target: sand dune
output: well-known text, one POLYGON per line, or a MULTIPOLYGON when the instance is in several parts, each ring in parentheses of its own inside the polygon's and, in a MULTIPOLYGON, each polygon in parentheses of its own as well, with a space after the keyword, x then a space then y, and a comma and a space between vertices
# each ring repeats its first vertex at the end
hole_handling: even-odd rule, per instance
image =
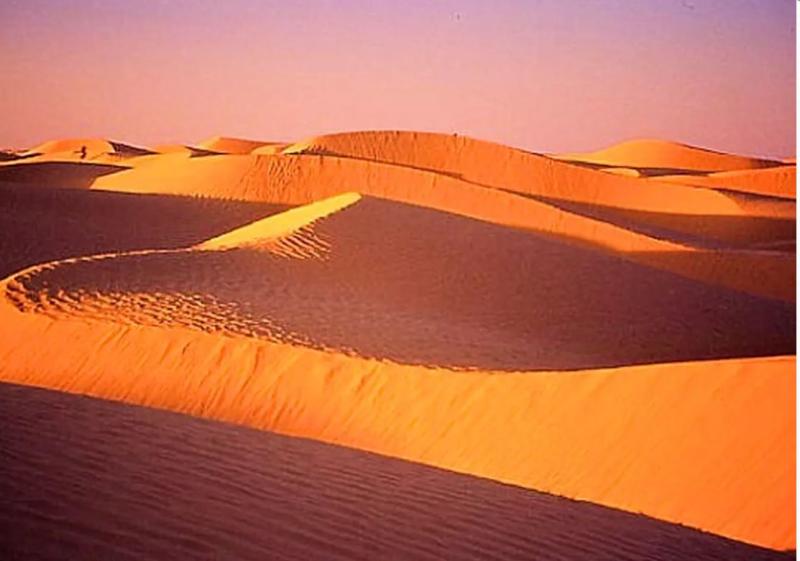
POLYGON ((410 560, 473 559, 580 559, 588 555, 597 560, 679 559, 714 560, 777 560, 791 557, 682 527, 586 503, 566 500, 489 481, 302 439, 289 438, 152 410, 0 383, 0 456, 0 489, 6 506, 0 510, 0 526, 15 528, 2 539, 6 558, 35 560, 69 556, 74 559, 314 559, 368 560, 395 558, 410 560))
POLYGON ((785 198, 794 200, 796 196, 796 165, 781 165, 769 168, 750 170, 713 173, 706 175, 681 175, 660 177, 659 180, 716 189, 723 189, 773 197, 785 198))
POLYGON ((3 379, 170 409, 350 446, 637 512, 773 548, 794 547, 794 359, 789 357, 697 361, 732 356, 793 354, 793 307, 693 282, 592 251, 452 215, 381 200, 348 196, 252 224, 193 249, 134 253, 59 262, 29 269, 8 280, 1 322, 0 370, 3 379), (589 369, 570 373, 558 369, 589 369))
MULTIPOLYGON (((723 239, 729 249, 740 250, 734 255, 711 252, 708 244, 693 244, 694 240, 708 232, 708 218, 697 213, 670 215, 661 210, 655 216, 672 219, 667 225, 678 233, 665 236, 663 221, 651 220, 648 212, 637 212, 634 217, 651 228, 632 231, 628 222, 614 223, 617 218, 613 213, 588 216, 577 213, 571 208, 556 208, 561 199, 536 199, 502 189, 483 186, 443 173, 350 157, 301 154, 290 156, 215 156, 166 162, 155 160, 148 164, 96 179, 93 188, 132 192, 160 192, 292 204, 303 204, 356 189, 361 192, 459 214, 504 225, 529 229, 611 249, 625 257, 686 276, 761 295, 790 300, 794 298, 794 265, 789 257, 750 252, 750 245, 776 241, 785 242, 792 223, 785 215, 793 214, 793 208, 774 202, 751 209, 731 197, 690 187, 675 186, 691 194, 710 194, 715 201, 724 200, 727 210, 721 217, 727 228, 715 231, 736 233, 723 239), (760 274, 756 279, 752 272, 757 266, 760 274), (750 235, 756 222, 760 228, 750 235)), ((636 181, 637 192, 646 192, 638 180, 557 164, 591 174, 591 179, 602 178, 601 184, 623 180, 636 181)), ((511 149, 498 147, 505 154, 511 149)), ((405 143, 405 135, 396 135, 405 143)))
POLYGON ((409 364, 493 370, 549 370, 593 368, 717 358, 790 354, 794 347, 792 305, 763 300, 692 281, 583 248, 426 209, 347 194, 271 217, 200 245, 199 249, 247 248, 252 251, 155 253, 73 261, 18 275, 8 287, 18 307, 53 314, 85 315, 160 325, 165 314, 171 324, 290 342, 409 364), (547 302, 546 315, 531 313, 547 302), (748 337, 753 329, 764 333, 758 338, 748 337), (647 308, 653 313, 644 317, 639 310, 647 308), (473 270, 479 261, 487 271, 473 270), (449 296, 457 284, 458 299, 449 296), (693 330, 707 334, 698 339, 693 330), (609 321, 620 322, 611 330, 609 321))
POLYGON ((287 153, 325 153, 405 165, 446 173, 475 183, 525 194, 634 210, 702 215, 739 215, 743 213, 737 204, 723 194, 708 190, 694 190, 677 184, 645 183, 634 177, 617 176, 504 146, 461 136, 426 133, 391 131, 344 133, 312 138, 287 149, 287 153))
POLYGON ((651 139, 637 139, 620 143, 595 152, 566 154, 560 154, 553 156, 562 160, 609 166, 639 168, 645 170, 663 170, 662 174, 668 170, 688 170, 705 172, 763 168, 781 164, 777 161, 767 160, 724 153, 673 142, 651 139))
POLYGON ((263 141, 217 136, 199 142, 198 147, 213 152, 231 154, 248 154, 255 149, 278 143, 263 141))
MULTIPOLYGON (((229 457, 215 447, 194 451, 204 471, 174 471, 193 464, 189 449, 165 441, 166 456, 138 455, 157 463, 158 485, 196 481, 198 493, 208 493, 207 468, 246 479, 214 487, 209 503, 184 504, 172 516, 149 498, 122 493, 113 505, 60 483, 61 472, 23 468, 53 454, 46 451, 11 464, 12 481, 51 481, 62 505, 76 501, 109 522, 99 530, 76 524, 66 542, 136 555, 136 548, 101 537, 136 517, 108 514, 146 508, 150 520, 178 532, 194 526, 190 516, 210 510, 190 544, 164 540, 137 523, 140 548, 193 554, 211 546, 208 533, 227 532, 242 510, 211 505, 246 501, 278 525, 266 530, 242 523, 231 546, 244 556, 260 556, 271 542, 249 536, 279 536, 300 554, 323 550, 357 559, 363 538, 336 544, 330 536, 350 536, 351 517, 369 511, 387 478, 419 477, 434 483, 410 485, 397 517, 439 505, 446 533, 429 543, 424 516, 398 526, 409 557, 439 558, 440 547, 464 547, 463 556, 513 558, 551 547, 555 557, 589 551, 600 558, 751 557, 770 553, 674 525, 678 524, 774 549, 795 548, 795 236, 794 167, 714 152, 663 142, 628 143, 603 152, 615 162, 568 162, 474 139, 439 134, 379 131, 321 136, 291 145, 217 137, 195 148, 177 145, 142 151, 106 141, 73 140, 43 144, 25 158, 0 162, 0 227, 6 235, 0 245, 0 380, 139 404, 379 453, 392 459, 199 421, 83 400, 58 397, 109 418, 75 448, 106 458, 113 439, 102 432, 132 425, 152 427, 126 433, 130 446, 145 447, 151 430, 165 438, 186 433, 249 435, 295 447, 282 464, 237 465, 248 445, 235 445, 229 457), (308 512, 295 487, 327 485, 336 501, 319 503, 314 517, 284 525, 275 512, 308 512), (286 473, 312 447, 327 467, 320 475, 286 473), (497 519, 504 504, 503 533, 473 530, 476 519, 497 519), (596 504, 548 498, 552 510, 540 511, 543 498, 532 489, 596 504), (434 470, 431 466, 494 480, 486 481, 434 470), (364 487, 353 489, 353 461, 364 487), (682 170, 679 176, 652 178, 671 169, 682 170), (530 527, 547 529, 542 540, 530 527)), ((53 502, 30 510, 13 504, 0 514, 26 520, 19 546, 62 525, 34 515, 58 512, 53 502)), ((34 406, 16 416, 18 439, 37 433, 34 406)), ((66 461, 65 476, 92 466, 66 461)), ((392 546, 377 536, 368 553, 392 546)), ((29 403, 52 398, 26 389, 29 403)), ((86 424, 84 417, 64 415, 64 423, 86 424)))

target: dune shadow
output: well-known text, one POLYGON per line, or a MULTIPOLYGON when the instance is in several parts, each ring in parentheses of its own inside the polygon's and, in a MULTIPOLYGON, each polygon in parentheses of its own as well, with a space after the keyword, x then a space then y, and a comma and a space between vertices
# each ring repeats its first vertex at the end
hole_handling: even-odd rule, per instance
POLYGON ((64 258, 110 252, 143 249, 165 249, 189 246, 260 218, 285 210, 288 206, 262 203, 237 202, 164 195, 143 195, 90 190, 59 189, 46 187, 31 189, 29 185, 17 184, 0 184, 0 278, 31 265, 64 258))
POLYGON ((330 248, 319 259, 248 249, 125 256, 98 262, 84 262, 42 271, 22 283, 33 308, 39 295, 69 313, 81 313, 78 294, 90 294, 108 308, 109 318, 187 327, 212 332, 225 332, 400 363, 468 370, 569 370, 697 360, 794 354, 795 313, 793 304, 754 296, 694 280, 553 237, 534 234, 411 205, 367 198, 284 241, 287 252, 309 247, 330 248))
MULTIPOLYGON (((699 214, 695 215, 634 210, 532 195, 531 198, 544 202, 565 211, 616 225, 653 238, 665 240, 707 249, 739 249, 774 245, 778 247, 791 247, 796 239, 796 221, 792 218, 784 218, 746 215, 730 216, 699 214)), ((756 200, 754 194, 749 200, 756 200)))
POLYGON ((9 165, 0 167, 0 182, 29 184, 38 187, 59 187, 80 189, 90 187, 94 180, 98 177, 127 169, 127 167, 109 164, 61 162, 25 162, 18 165, 9 165))
POLYGON ((144 156, 156 153, 148 149, 111 141, 108 141, 115 153, 129 157, 144 156))
POLYGON ((11 161, 22 159, 24 157, 15 153, 2 150, 0 150, 0 161, 4 162, 11 161))
POLYGON ((555 158, 557 161, 598 171, 610 168, 627 168, 635 170, 640 173, 643 177, 654 177, 672 175, 684 175, 691 176, 706 175, 717 170, 701 170, 681 168, 663 167, 646 167, 623 164, 608 164, 555 158))

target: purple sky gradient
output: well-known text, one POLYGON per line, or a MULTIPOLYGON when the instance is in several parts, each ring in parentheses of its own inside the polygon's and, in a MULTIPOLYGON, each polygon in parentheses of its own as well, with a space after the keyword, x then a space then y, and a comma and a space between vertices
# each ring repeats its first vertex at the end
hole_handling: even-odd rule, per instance
POLYGON ((795 154, 795 2, 791 0, 643 0, 411 1, 299 0, 89 1, 0 1, 1 146, 26 147, 54 137, 95 136, 138 143, 193 142, 218 134, 270 140, 289 140, 327 132, 370 129, 404 129, 456 132, 538 151, 586 151, 634 137, 659 137, 727 151, 770 156, 790 156, 795 154))

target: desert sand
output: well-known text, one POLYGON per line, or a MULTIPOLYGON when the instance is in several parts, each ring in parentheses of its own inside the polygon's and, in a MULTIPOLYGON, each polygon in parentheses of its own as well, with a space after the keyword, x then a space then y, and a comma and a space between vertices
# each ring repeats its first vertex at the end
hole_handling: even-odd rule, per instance
MULTIPOLYGON (((412 488, 410 508, 451 484, 458 502, 508 488, 509 501, 557 501, 550 506, 515 506, 505 514, 514 554, 493 550, 497 558, 528 557, 543 546, 521 529, 530 516, 555 517, 544 541, 555 550, 574 546, 574 518, 586 517, 576 540, 599 558, 681 557, 742 558, 795 548, 795 214, 794 165, 657 141, 629 142, 598 153, 549 156, 459 136, 409 132, 365 132, 328 135, 286 144, 218 137, 191 147, 134 148, 115 141, 52 141, 0 163, 0 199, 7 242, 0 244, 0 380, 183 413, 291 436, 288 440, 231 427, 101 402, 81 401, 116 422, 148 426, 130 437, 145 443, 147 432, 167 425, 169 462, 185 463, 176 443, 182 431, 229 431, 231 440, 265 438, 263 446, 298 446, 297 452, 332 456, 316 483, 355 469, 336 462, 363 462, 365 476, 378 483, 394 468, 448 481, 412 488), (647 550, 650 538, 687 550, 647 550)), ((301 481, 270 465, 252 473, 228 457, 244 490, 256 476, 288 502, 301 481)), ((449 525, 454 540, 496 507, 462 506, 474 518, 449 525)), ((488 547, 479 533, 462 556, 485 558, 488 547)), ((79 399, 27 389, 31 402, 79 399)), ((333 488, 355 502, 374 493, 348 495, 342 479, 333 488)), ((436 550, 420 541, 417 558, 436 557, 436 550)), ((0 386, 17 405, 22 391, 0 386)), ((85 417, 69 414, 65 423, 86 424, 85 417)), ((86 446, 106 447, 100 434, 86 446)))
POLYGON ((771 551, 650 518, 354 450, 144 408, 7 384, 0 384, 0 449, 9 461, 0 462, 0 488, 7 506, 0 510, 0 526, 14 527, 15 539, 5 551, 12 558, 31 558, 31 551, 54 557, 120 559, 209 559, 216 555, 243 560, 296 559, 367 560, 393 558, 421 560, 531 558, 550 560, 570 559, 629 560, 648 558, 751 561, 792 558, 771 551))

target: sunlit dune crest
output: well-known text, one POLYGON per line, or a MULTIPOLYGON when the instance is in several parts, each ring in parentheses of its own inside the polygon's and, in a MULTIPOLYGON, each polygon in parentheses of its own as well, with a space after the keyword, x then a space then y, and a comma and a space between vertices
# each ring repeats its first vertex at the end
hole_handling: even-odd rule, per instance
MULTIPOLYGON (((217 137, 194 148, 162 147, 145 154, 122 153, 114 169, 101 169, 80 157, 64 161, 10 160, 0 165, 0 189, 9 189, 17 212, 43 217, 42 194, 27 210, 24 191, 52 193, 53 207, 75 192, 88 201, 128 196, 155 213, 169 201, 207 201, 206 206, 180 212, 170 243, 148 246, 149 237, 102 245, 66 246, 19 264, 0 285, 0 379, 174 411, 346 446, 629 511, 774 549, 795 548, 794 199, 785 186, 795 166, 761 169, 768 162, 662 142, 624 143, 604 152, 609 159, 597 168, 456 135, 392 131, 323 135, 288 145, 217 137), (639 169, 674 167, 700 172, 660 178, 639 169), (204 213, 228 216, 212 228, 204 213), (278 214, 263 204, 295 206, 278 214), (67 173, 76 174, 71 185, 59 185, 67 173)), ((53 154, 84 146, 66 143, 53 154)))

